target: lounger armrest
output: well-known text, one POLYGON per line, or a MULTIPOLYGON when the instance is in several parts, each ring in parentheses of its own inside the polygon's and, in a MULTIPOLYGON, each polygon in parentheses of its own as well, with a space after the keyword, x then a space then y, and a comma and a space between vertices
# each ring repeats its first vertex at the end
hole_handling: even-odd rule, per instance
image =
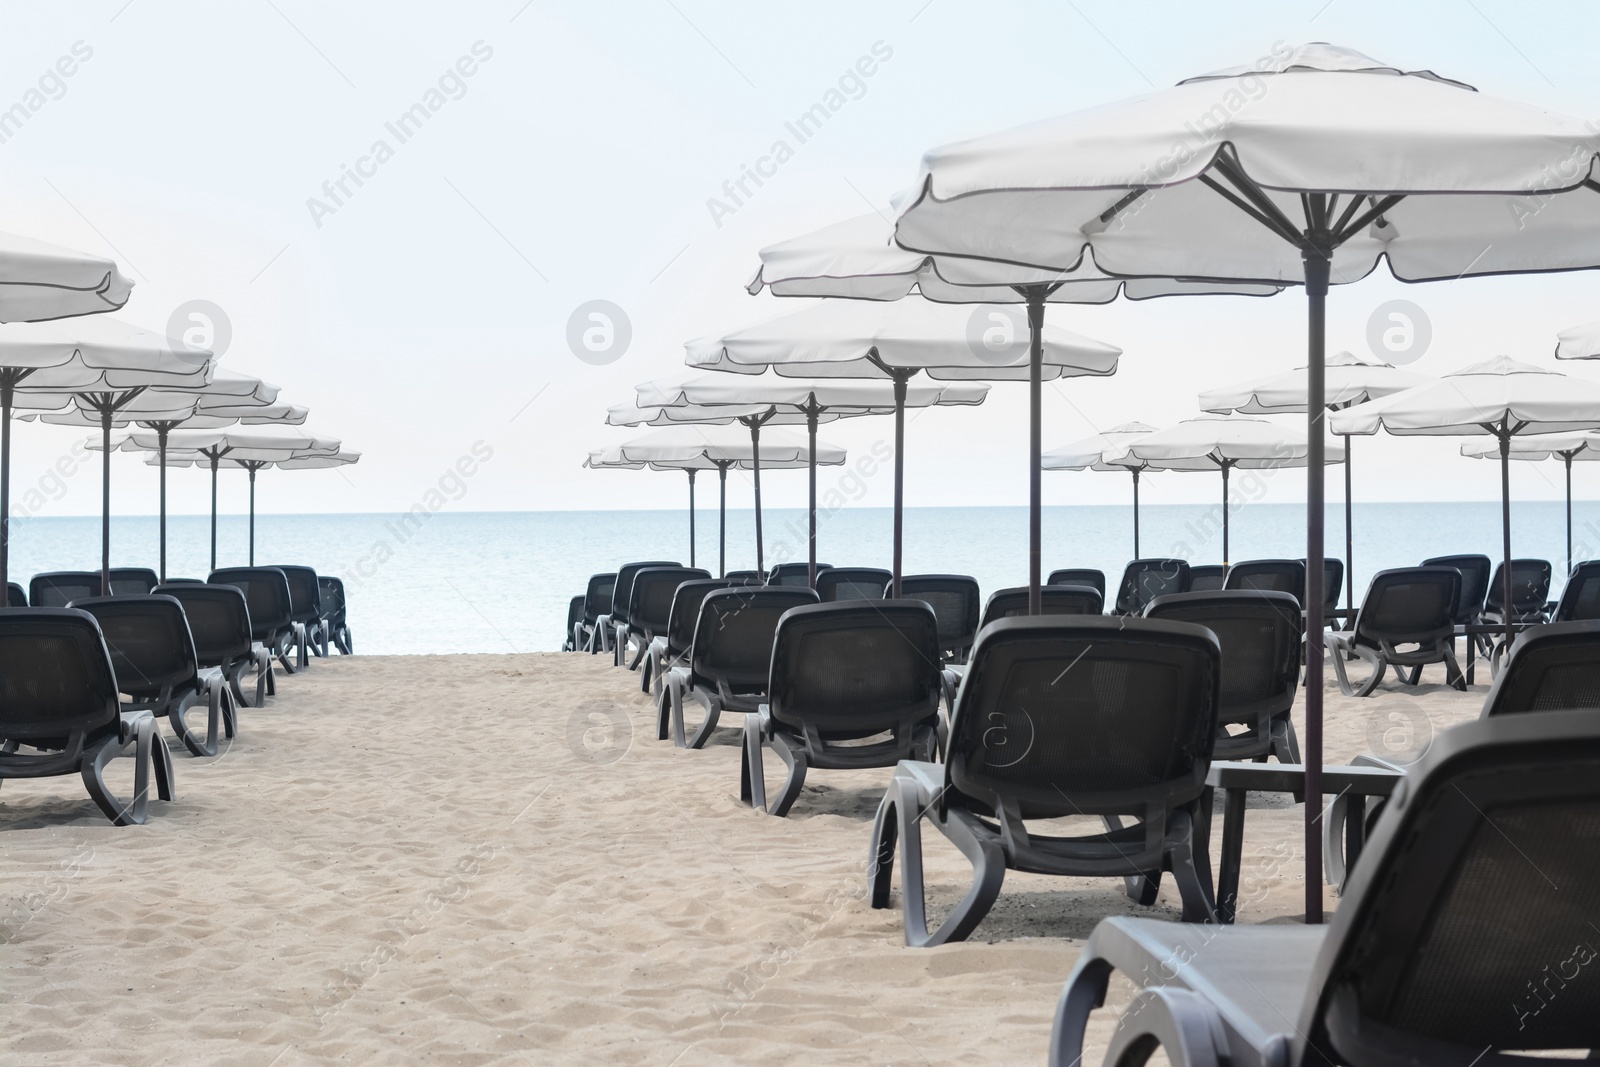
POLYGON ((152 710, 141 708, 130 710, 122 710, 119 719, 119 740, 124 745, 132 743, 138 739, 141 723, 148 721, 153 723, 154 717, 152 710))
POLYGON ((1395 774, 1404 774, 1407 768, 1400 764, 1379 757, 1366 754, 1362 754, 1353 758, 1351 762, 1352 766, 1377 768, 1385 770, 1395 774))

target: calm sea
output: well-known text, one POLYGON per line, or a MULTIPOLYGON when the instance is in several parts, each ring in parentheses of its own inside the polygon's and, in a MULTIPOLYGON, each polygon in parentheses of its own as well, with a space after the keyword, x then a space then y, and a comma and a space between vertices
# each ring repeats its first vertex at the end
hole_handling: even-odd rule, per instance
MULTIPOLYGON (((559 645, 569 596, 582 592, 588 575, 633 559, 689 559, 688 522, 683 510, 523 513, 438 513, 417 530, 386 514, 270 515, 257 518, 257 561, 307 564, 345 579, 357 652, 403 654, 551 650, 559 645)), ((1026 581, 1026 510, 1022 508, 912 508, 905 518, 905 573, 961 573, 976 576, 985 593, 1026 581)), ((1445 553, 1478 552, 1500 558, 1500 511, 1491 503, 1357 504, 1355 550, 1357 599, 1374 571, 1445 553)), ((1095 566, 1115 579, 1132 553, 1131 509, 1124 506, 1047 507, 1044 515, 1045 567, 1095 566)), ((99 561, 99 519, 73 517, 20 519, 13 525, 11 571, 14 581, 44 570, 96 569, 99 561)), ((1205 564, 1222 561, 1218 508, 1199 505, 1153 505, 1141 510, 1141 551, 1146 556, 1176 555, 1205 564)), ((819 560, 837 565, 889 566, 891 514, 887 509, 848 507, 819 519, 819 560)), ((1243 506, 1231 519, 1230 547, 1233 560, 1303 556, 1305 511, 1299 505, 1259 503, 1243 506)), ((1564 574, 1563 505, 1539 502, 1513 505, 1513 554, 1548 559, 1564 574)), ((169 575, 203 578, 208 570, 209 518, 180 515, 169 520, 169 575)), ((158 522, 152 517, 114 518, 112 564, 156 566, 158 522)), ((764 513, 768 562, 805 559, 804 510, 774 509, 764 513)), ((1577 559, 1600 557, 1600 501, 1574 504, 1574 552, 1577 559)), ((754 567, 753 512, 729 511, 728 568, 754 567)), ((246 519, 226 515, 219 520, 218 565, 243 565, 248 555, 246 519)), ((696 563, 717 573, 717 516, 714 508, 699 512, 696 563)), ((1343 555, 1343 510, 1338 504, 1328 512, 1328 555, 1343 555)))

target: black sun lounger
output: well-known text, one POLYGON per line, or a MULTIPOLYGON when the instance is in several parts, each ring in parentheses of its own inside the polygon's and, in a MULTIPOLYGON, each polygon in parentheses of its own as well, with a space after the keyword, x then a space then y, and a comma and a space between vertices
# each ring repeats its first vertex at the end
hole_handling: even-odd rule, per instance
POLYGON ((1327 642, 1338 685, 1345 695, 1367 697, 1383 679, 1387 667, 1394 666, 1403 683, 1415 685, 1425 664, 1444 663, 1449 685, 1464 691, 1467 685, 1454 656, 1454 614, 1462 576, 1453 566, 1385 569, 1374 576, 1358 612, 1352 630, 1328 634, 1327 642), (1367 662, 1373 670, 1366 681, 1356 685, 1351 682, 1345 662, 1348 654, 1367 662))
POLYGON ((259 707, 263 705, 273 670, 271 653, 254 638, 245 594, 235 586, 184 582, 157 586, 155 593, 175 598, 183 607, 200 666, 220 670, 237 702, 241 705, 259 707), (242 677, 252 666, 256 669, 255 700, 246 700, 242 677))
POLYGON ((1124 615, 1139 615, 1150 601, 1159 596, 1189 591, 1190 575, 1189 565, 1185 560, 1172 558, 1148 558, 1130 561, 1125 568, 1115 600, 1113 614, 1124 615))
POLYGON ((341 578, 318 574, 318 580, 320 595, 328 627, 329 638, 341 655, 353 655, 353 641, 347 617, 347 602, 344 584, 341 578))

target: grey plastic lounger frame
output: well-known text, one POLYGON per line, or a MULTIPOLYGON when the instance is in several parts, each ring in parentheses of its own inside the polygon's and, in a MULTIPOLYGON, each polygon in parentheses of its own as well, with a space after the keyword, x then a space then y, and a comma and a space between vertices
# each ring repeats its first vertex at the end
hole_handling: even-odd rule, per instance
POLYGON ((678 585, 673 596, 665 628, 654 636, 647 650, 643 681, 652 687, 653 700, 659 705, 669 671, 687 665, 702 601, 710 593, 743 585, 727 579, 705 578, 687 580, 678 585))
POLYGON ((340 655, 353 655, 353 641, 347 617, 347 603, 344 585, 341 578, 318 574, 318 580, 320 595, 327 623, 329 638, 340 655))
POLYGON ((1190 565, 1190 592, 1218 591, 1224 588, 1229 568, 1226 564, 1215 564, 1211 565, 1190 565))
POLYGON ((638 670, 642 663, 645 669, 641 673, 641 692, 651 691, 653 660, 648 656, 655 641, 668 627, 672 605, 678 588, 683 582, 709 579, 709 573, 703 569, 674 566, 643 569, 635 575, 629 599, 627 622, 630 635, 637 644, 637 653, 628 665, 629 670, 638 670))
POLYGON ((91 614, 98 622, 110 655, 118 690, 132 699, 123 705, 123 711, 148 711, 157 718, 165 718, 182 744, 197 758, 217 755, 219 736, 235 737, 237 726, 233 695, 221 670, 200 665, 182 603, 170 595, 135 594, 82 599, 70 605, 91 614), (190 727, 184 715, 201 704, 208 708, 207 727, 203 738, 190 727))
POLYGON ((1120 583, 1112 612, 1118 615, 1139 615, 1150 601, 1159 596, 1189 591, 1190 567, 1185 560, 1170 558, 1149 558, 1131 561, 1126 567, 1120 583))
POLYGON ((272 655, 264 645, 253 638, 250 614, 244 592, 232 585, 195 583, 157 585, 154 593, 175 598, 183 607, 200 666, 218 669, 226 680, 235 701, 244 706, 262 707, 270 687, 273 668, 272 655), (254 700, 247 699, 243 687, 243 676, 252 666, 256 672, 254 700))
POLYGON ((901 900, 907 945, 928 946, 963 940, 973 932, 997 899, 1007 869, 1066 876, 1122 878, 1128 894, 1143 904, 1154 904, 1163 870, 1172 870, 1182 898, 1185 921, 1212 919, 1209 864, 1195 823, 1216 730, 1221 661, 1217 637, 1199 625, 1138 618, 1025 618, 1003 619, 982 629, 956 703, 945 763, 901 762, 878 810, 868 856, 871 905, 888 908, 897 841, 901 862, 901 900), (936 932, 927 928, 923 887, 921 826, 933 825, 963 852, 974 867, 973 886, 936 932), (1105 834, 1053 838, 1029 831, 1025 820, 1097 815, 1106 822, 1105 834))
POLYGON ((687 665, 668 671, 665 689, 658 701, 658 740, 670 737, 677 748, 703 748, 725 710, 751 715, 767 697, 774 637, 780 619, 789 609, 818 603, 816 593, 808 587, 734 587, 708 593, 701 603, 687 665), (690 735, 685 724, 685 707, 688 700, 700 704, 705 709, 705 719, 690 735))
POLYGON ((576 636, 583 622, 585 597, 582 593, 570 598, 564 635, 560 647, 561 652, 572 652, 577 651, 576 636))
MULTIPOLYGON (((932 607, 938 621, 940 650, 946 665, 965 663, 976 639, 983 604, 977 579, 964 575, 926 574, 903 576, 901 586, 902 599, 920 599, 932 607)), ((885 599, 890 598, 892 583, 886 583, 881 595, 885 599)))
POLYGON ((1466 683, 1454 654, 1454 624, 1452 620, 1462 578, 1460 571, 1451 566, 1385 569, 1373 577, 1351 630, 1328 634, 1327 642, 1339 687, 1345 695, 1363 697, 1370 695, 1383 678, 1387 668, 1393 666, 1403 683, 1415 685, 1425 664, 1444 663, 1448 684, 1465 692, 1466 683), (1366 681, 1353 686, 1345 662, 1348 654, 1369 663, 1372 672, 1366 681), (1416 643, 1417 648, 1401 651, 1397 646, 1416 643))
POLYGON ((315 570, 309 566, 279 564, 270 566, 283 572, 289 585, 291 614, 297 646, 297 665, 301 670, 309 666, 308 650, 313 651, 321 658, 326 658, 328 637, 320 599, 320 584, 315 570))
MULTIPOLYGON (((299 637, 292 616, 292 602, 288 578, 280 568, 226 568, 211 572, 207 584, 230 585, 244 592, 247 603, 253 638, 278 660, 288 674, 294 674, 297 668, 290 658, 299 637)), ((268 671, 266 678, 266 693, 275 694, 275 673, 268 671)))
POLYGON ((943 694, 937 620, 931 607, 919 599, 809 605, 792 609, 781 618, 773 642, 768 700, 746 718, 740 787, 741 799, 777 818, 786 816, 802 790, 808 768, 831 769, 889 768, 906 759, 932 759, 938 746, 938 709, 943 694), (767 798, 763 753, 770 747, 786 766, 787 776, 775 799, 767 798))
MULTIPOLYGON (((786 562, 776 564, 769 569, 766 584, 774 586, 795 587, 809 587, 810 577, 809 562, 786 562)), ((817 563, 818 572, 831 568, 831 564, 817 563)), ((736 573, 755 575, 759 572, 730 572, 729 577, 736 573)))
POLYGON ((1498 716, 1446 730, 1392 798, 1336 914, 1327 926, 1268 925, 1199 929, 1130 918, 1105 919, 1090 938, 1058 1002, 1048 1062, 1059 1067, 1081 1065, 1085 1028, 1092 1009, 1102 1005, 1113 970, 1132 980, 1138 991, 1118 1020, 1104 1063, 1139 1064, 1159 1045, 1174 1066, 1309 1067, 1328 1064, 1505 1066, 1550 1063, 1514 1052, 1600 1048, 1600 1018, 1591 989, 1571 985, 1595 960, 1593 918, 1600 913, 1600 848, 1573 846, 1600 827, 1600 718, 1590 711, 1498 716))
POLYGON ((629 635, 627 621, 627 612, 634 578, 640 570, 653 567, 677 567, 682 565, 677 561, 659 560, 628 563, 619 568, 613 587, 611 603, 607 614, 600 618, 599 625, 603 628, 602 649, 613 652, 613 665, 619 667, 625 666, 629 635))
POLYGON ((892 572, 880 568, 860 567, 832 567, 818 573, 816 589, 821 602, 826 603, 881 599, 886 586, 892 582, 892 572))
POLYGON ((1297 605, 1303 605, 1306 580, 1305 564, 1301 561, 1293 559, 1264 559, 1238 562, 1230 566, 1223 586, 1224 590, 1275 591, 1287 593, 1296 599, 1297 605))
POLYGON ((1215 760, 1265 760, 1270 754, 1283 763, 1299 763, 1299 750, 1290 715, 1299 683, 1303 621, 1299 599, 1287 591, 1239 589, 1178 594, 1158 598, 1145 607, 1145 617, 1192 623, 1211 629, 1220 642, 1222 670, 1217 740, 1212 754, 1215 760), (1245 725, 1243 733, 1229 735, 1226 726, 1245 725))
POLYGON ((593 654, 610 650, 605 630, 601 625, 601 618, 609 615, 612 605, 617 575, 615 571, 591 575, 586 586, 584 613, 581 627, 574 632, 574 640, 579 650, 593 654))
POLYGON ((103 594, 100 572, 84 572, 62 571, 41 573, 33 576, 29 584, 29 604, 33 607, 62 607, 74 600, 103 594))
POLYGON ((64 608, 25 608, 0 613, 0 719, 0 778, 30 778, 79 774, 90 797, 105 816, 116 825, 143 824, 147 818, 150 771, 154 767, 158 796, 169 801, 174 798, 173 767, 167 748, 156 733, 154 718, 149 711, 122 712, 110 657, 97 624, 88 613, 64 608), (122 802, 107 787, 103 774, 108 761, 131 750, 136 760, 133 800, 122 802))
POLYGON ((1568 622, 1600 619, 1600 560, 1580 562, 1574 566, 1568 578, 1560 600, 1552 614, 1551 622, 1568 622))
POLYGON ((1094 588, 1100 595, 1103 603, 1106 587, 1106 580, 1104 572, 1090 568, 1069 568, 1052 571, 1048 577, 1047 585, 1085 585, 1094 588))
POLYGON ((115 567, 110 569, 111 595, 145 595, 150 593, 160 581, 154 569, 139 567, 115 567))

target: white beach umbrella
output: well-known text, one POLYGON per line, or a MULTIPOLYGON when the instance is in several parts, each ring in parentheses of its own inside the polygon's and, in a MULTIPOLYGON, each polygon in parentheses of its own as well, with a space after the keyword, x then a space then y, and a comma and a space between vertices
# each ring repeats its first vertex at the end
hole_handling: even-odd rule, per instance
POLYGON ((146 463, 162 467, 207 466, 211 472, 210 562, 212 570, 216 568, 217 473, 223 458, 230 458, 242 467, 245 460, 273 462, 317 456, 334 456, 342 450, 338 440, 302 434, 277 435, 223 430, 198 430, 167 434, 141 429, 128 434, 114 446, 121 451, 146 451, 152 453, 146 463))
MULTIPOLYGON (((1580 434, 1545 434, 1515 437, 1510 443, 1508 453, 1509 460, 1536 462, 1557 458, 1563 460, 1565 475, 1566 570, 1570 573, 1573 564, 1572 537, 1572 462, 1577 461, 1600 461, 1600 434, 1591 432, 1580 434)), ((1500 446, 1498 441, 1468 441, 1461 446, 1461 455, 1471 458, 1500 458, 1500 446)))
MULTIPOLYGON (((1509 463, 1512 442, 1518 435, 1572 432, 1600 427, 1600 386, 1500 355, 1415 388, 1334 413, 1330 418, 1334 432, 1342 434, 1372 434, 1381 429, 1395 435, 1472 436, 1493 436, 1501 463, 1504 604, 1511 604, 1510 573, 1511 545, 1509 463)), ((1513 636, 1511 614, 1506 612, 1507 646, 1513 636)))
MULTIPOLYGON (((673 383, 653 382, 638 386, 639 403, 703 408, 734 407, 755 403, 768 405, 771 412, 798 413, 806 417, 809 439, 814 442, 819 418, 826 413, 838 418, 887 414, 896 414, 895 485, 893 528, 893 568, 895 595, 899 594, 902 552, 903 492, 903 410, 936 406, 973 406, 984 402, 989 386, 971 382, 890 382, 843 378, 803 380, 772 373, 750 374, 708 374, 673 383)), ((814 587, 816 579, 816 470, 811 464, 808 479, 808 582, 814 587)), ((759 491, 759 470, 755 471, 759 491)))
MULTIPOLYGON (((1359 280, 1386 260, 1393 275, 1408 281, 1600 267, 1600 212, 1595 211, 1594 166, 1600 132, 1584 120, 1493 98, 1427 71, 1405 72, 1344 48, 1320 43, 1278 48, 1256 65, 1225 70, 1131 99, 930 151, 896 225, 896 243, 913 251, 1012 263, 1040 269, 1073 270, 1088 260, 1107 274, 1304 284, 1308 299, 1308 433, 1312 449, 1307 482, 1308 650, 1306 794, 1321 794, 1323 511, 1322 432, 1325 307, 1329 284, 1359 280)), ((1320 805, 1306 804, 1306 919, 1319 922, 1322 916, 1320 805)))
MULTIPOLYGON (((1325 359, 1323 406, 1335 411, 1426 383, 1429 378, 1397 368, 1384 361, 1343 351, 1325 359)), ((1309 405, 1306 366, 1238 385, 1201 392, 1199 399, 1201 409, 1208 412, 1253 414, 1276 413, 1306 413, 1309 405)), ((1345 567, 1347 607, 1354 609, 1353 525, 1352 520, 1352 459, 1348 435, 1345 439, 1345 567)))
MULTIPOLYGON (((1179 471, 1217 471, 1221 472, 1222 501, 1223 565, 1229 564, 1229 476, 1232 469, 1267 470, 1306 466, 1312 449, 1303 432, 1249 416, 1206 414, 1139 437, 1129 443, 1118 453, 1107 453, 1104 462, 1115 465, 1140 465, 1147 469, 1179 471)), ((1338 443, 1324 442, 1324 463, 1342 462, 1344 449, 1338 443)))
POLYGON ((125 305, 134 283, 123 275, 112 260, 71 250, 19 235, 0 233, 0 323, 31 322, 97 314, 115 310, 125 305))
POLYGON ((1001 309, 967 309, 967 340, 985 365, 998 365, 1013 357, 1009 373, 1030 382, 1029 485, 1029 612, 1039 613, 1042 557, 1041 479, 1042 425, 1042 381, 1057 374, 1047 369, 1043 307, 1047 303, 1106 303, 1121 295, 1134 299, 1183 294, 1273 295, 1282 286, 1193 282, 1166 278, 1114 279, 1087 263, 1072 271, 1042 270, 993 261, 910 253, 893 243, 891 229, 882 217, 870 214, 764 248, 760 253, 762 265, 747 288, 755 294, 764 286, 778 296, 894 300, 914 294, 934 303, 973 304, 1028 304, 1027 316, 1010 318, 1001 309), (1026 352, 1018 351, 1025 336, 1026 352))
POLYGON ((805 467, 813 471, 817 465, 839 465, 845 462, 846 450, 817 441, 813 432, 805 441, 773 429, 759 444, 759 453, 748 437, 688 426, 677 426, 590 453, 583 466, 604 469, 686 470, 689 484, 690 566, 696 566, 695 507, 695 476, 701 470, 718 470, 720 482, 719 507, 719 576, 726 573, 726 472, 731 469, 754 469, 758 463, 770 469, 793 469, 805 467))
POLYGON ((1564 360, 1585 359, 1600 359, 1600 320, 1561 331, 1558 335, 1558 341, 1555 358, 1564 360))
POLYGON ((1140 558, 1139 486, 1141 473, 1150 468, 1142 461, 1106 462, 1107 455, 1125 456, 1128 445, 1156 431, 1156 427, 1131 421, 1041 454, 1041 470, 1072 470, 1119 471, 1131 473, 1133 489, 1133 558, 1140 558))
POLYGON ((1032 375, 1032 348, 1040 347, 1041 378, 1115 373, 1120 348, 1061 330, 1040 330, 1039 346, 1022 344, 1012 315, 1000 307, 972 309, 924 301, 822 300, 805 309, 716 337, 701 338, 686 344, 688 365, 754 375, 769 367, 779 376, 890 379, 896 388, 893 584, 898 595, 901 574, 903 491, 904 389, 916 374, 943 381, 1029 380, 1032 375), (974 333, 974 322, 991 324, 974 333), (996 343, 991 349, 984 339, 991 335, 996 343))

